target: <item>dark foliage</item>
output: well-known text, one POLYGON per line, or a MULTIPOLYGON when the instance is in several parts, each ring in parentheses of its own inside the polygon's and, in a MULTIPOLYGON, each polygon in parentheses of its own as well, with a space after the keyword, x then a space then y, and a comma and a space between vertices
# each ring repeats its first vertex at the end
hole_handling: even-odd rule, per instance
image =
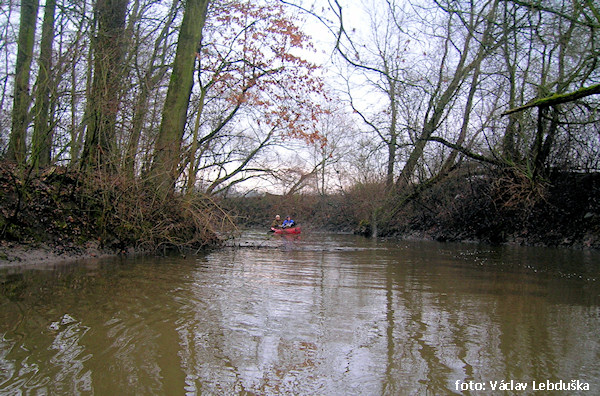
POLYGON ((588 247, 600 249, 600 174, 553 173, 545 180, 534 183, 520 175, 505 171, 501 174, 493 173, 450 177, 420 195, 403 209, 388 229, 388 235, 418 235, 442 241, 481 241, 491 243, 514 243, 526 245, 588 247))
POLYGON ((237 214, 237 221, 244 226, 267 228, 276 214, 283 216, 290 214, 303 226, 314 229, 341 231, 351 231, 368 236, 373 232, 372 221, 373 212, 379 221, 377 235, 383 237, 434 239, 440 241, 474 241, 494 244, 511 243, 526 245, 561 246, 584 248, 600 248, 600 174, 553 173, 544 180, 533 182, 522 174, 509 170, 497 171, 478 167, 468 170, 464 169, 414 194, 407 192, 411 196, 391 218, 396 202, 379 198, 380 189, 372 185, 356 186, 343 195, 322 196, 300 195, 290 197, 269 195, 259 197, 229 198, 222 204, 237 214))
POLYGON ((348 202, 342 195, 323 196, 319 195, 300 195, 284 196, 268 194, 263 196, 243 197, 235 197, 227 199, 221 204, 233 213, 238 224, 247 227, 268 229, 275 216, 279 214, 282 218, 289 215, 302 227, 323 230, 352 231, 356 223, 348 202))

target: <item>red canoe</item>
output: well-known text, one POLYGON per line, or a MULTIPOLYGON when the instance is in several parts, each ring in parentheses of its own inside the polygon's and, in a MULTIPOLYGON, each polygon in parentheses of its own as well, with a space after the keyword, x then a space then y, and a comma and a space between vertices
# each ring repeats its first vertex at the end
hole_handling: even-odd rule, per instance
POLYGON ((301 229, 298 225, 297 227, 287 228, 280 229, 271 227, 271 229, 274 233, 279 234, 299 234, 301 233, 301 229))

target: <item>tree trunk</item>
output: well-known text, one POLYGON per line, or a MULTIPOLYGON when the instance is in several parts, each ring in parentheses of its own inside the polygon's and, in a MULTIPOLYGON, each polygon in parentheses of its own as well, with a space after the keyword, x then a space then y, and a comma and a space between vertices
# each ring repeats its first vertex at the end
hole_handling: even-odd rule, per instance
POLYGON ((94 49, 94 75, 90 95, 88 99, 89 121, 82 159, 82 166, 108 170, 115 170, 115 164, 110 162, 115 154, 115 136, 117 115, 119 108, 119 93, 121 82, 124 32, 128 0, 98 0, 95 9, 98 25, 94 49))
MULTIPOLYGON (((502 52, 506 69, 506 75, 508 83, 508 107, 512 109, 515 105, 517 96, 517 55, 515 49, 517 45, 516 42, 515 34, 509 24, 509 20, 512 24, 516 24, 516 17, 509 7, 510 3, 506 2, 504 5, 503 30, 503 40, 502 52)), ((511 115, 508 120, 502 140, 502 156, 510 162, 515 161, 517 157, 515 141, 517 134, 518 121, 516 115, 511 115)))
POLYGON ((181 147, 189 102, 193 84, 193 75, 195 63, 205 21, 209 0, 187 0, 178 42, 177 50, 166 99, 159 135, 156 143, 152 167, 150 174, 151 180, 161 195, 166 195, 173 190, 175 182, 178 177, 179 162, 181 154, 181 147))
POLYGON ((207 91, 205 87, 200 87, 201 91, 197 113, 196 117, 196 121, 193 129, 193 133, 189 155, 188 180, 186 192, 190 193, 194 192, 197 177, 196 176, 196 156, 198 149, 198 137, 205 100, 207 91))
POLYGON ((31 159, 32 166, 47 167, 51 161, 51 152, 52 146, 53 128, 50 121, 51 117, 50 110, 50 99, 54 84, 54 79, 52 76, 52 48, 54 37, 54 24, 55 18, 56 0, 46 0, 42 32, 39 68, 37 82, 36 97, 36 101, 34 109, 34 129, 32 138, 31 159))
POLYGON ((24 164, 26 156, 26 135, 29 117, 29 108, 31 101, 29 93, 29 84, 37 18, 39 4, 38 0, 22 0, 21 5, 21 9, 15 77, 14 94, 14 102, 12 116, 12 127, 7 154, 7 160, 14 161, 20 164, 24 164))
MULTIPOLYGON (((79 94, 79 83, 78 60, 83 58, 82 53, 82 48, 79 46, 73 48, 70 55, 69 76, 70 115, 69 132, 70 138, 69 147, 69 151, 71 159, 70 165, 75 166, 80 158, 87 117, 87 109, 82 116, 78 110, 80 101, 79 94)), ((79 22, 78 28, 79 32, 73 42, 81 43, 81 37, 87 30, 88 22, 82 17, 79 22)), ((89 92, 91 88, 92 72, 91 67, 87 67, 85 74, 86 97, 89 97, 89 92)), ((86 64, 91 64, 92 52, 88 50, 86 60, 86 64)), ((81 10, 81 15, 87 15, 87 7, 85 1, 81 10)))
POLYGON ((386 175, 386 193, 391 192, 394 185, 394 177, 398 135, 397 127, 398 121, 397 94, 397 90, 396 88, 397 84, 394 79, 390 77, 388 70, 386 70, 386 76, 388 81, 391 112, 391 116, 389 134, 389 141, 386 142, 388 151, 388 155, 386 175))

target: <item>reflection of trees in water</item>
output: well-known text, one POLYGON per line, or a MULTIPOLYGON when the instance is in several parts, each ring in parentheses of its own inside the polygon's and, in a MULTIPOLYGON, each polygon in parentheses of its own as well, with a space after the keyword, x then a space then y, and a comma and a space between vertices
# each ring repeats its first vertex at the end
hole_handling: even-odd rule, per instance
POLYGON ((396 391, 440 394, 454 389, 456 381, 478 381, 497 380, 542 381, 548 378, 568 379, 581 377, 587 366, 595 364, 598 349, 597 342, 589 343, 584 341, 594 337, 598 330, 598 321, 581 307, 553 303, 552 285, 540 281, 539 277, 498 272, 478 273, 471 268, 459 271, 449 266, 437 265, 420 272, 413 266, 394 266, 395 271, 388 271, 387 290, 387 330, 388 358, 386 391, 396 391))
POLYGON ((27 389, 49 393, 112 393, 115 389, 152 394, 187 392, 193 393, 320 394, 446 394, 454 390, 455 381, 578 379, 582 373, 592 377, 597 365, 600 310, 593 290, 532 274, 492 267, 489 252, 470 255, 418 245, 420 249, 401 249, 366 240, 364 245, 354 247, 304 241, 295 248, 233 249, 210 253, 204 260, 196 258, 171 264, 163 257, 152 265, 129 265, 87 270, 27 273, 9 279, 0 274, 0 335, 0 394, 27 389))
POLYGON ((556 305, 549 296, 553 288, 534 277, 453 265, 440 265, 447 255, 431 252, 409 257, 374 249, 336 249, 237 251, 215 254, 195 275, 193 306, 187 306, 179 330, 189 389, 202 389, 209 392, 228 391, 261 393, 320 393, 419 394, 445 394, 454 389, 455 381, 512 379, 525 381, 564 377, 586 369, 564 367, 562 349, 578 349, 585 363, 575 356, 567 364, 581 367, 594 361, 594 351, 584 351, 579 339, 591 339, 598 329, 598 323, 589 315, 570 305, 556 305), (578 325, 577 317, 588 317, 583 326, 578 325), (568 333, 561 330, 564 326, 570 329, 568 333), (563 317, 561 324, 555 316, 563 317))
POLYGON ((48 388, 48 395, 58 391, 62 393, 79 394, 79 392, 92 392, 92 374, 90 370, 85 368, 84 362, 93 357, 91 353, 86 353, 86 347, 80 344, 84 336, 90 329, 89 327, 84 325, 68 314, 64 314, 59 322, 53 322, 49 327, 50 330, 57 333, 49 349, 56 352, 50 359, 50 363, 55 367, 52 371, 57 370, 52 378, 46 377, 40 382, 46 384, 42 388, 48 388))
POLYGON ((6 358, 10 352, 14 347, 16 343, 14 340, 10 340, 4 337, 0 337, 0 391, 4 390, 4 384, 11 379, 16 371, 16 362, 12 359, 6 358))

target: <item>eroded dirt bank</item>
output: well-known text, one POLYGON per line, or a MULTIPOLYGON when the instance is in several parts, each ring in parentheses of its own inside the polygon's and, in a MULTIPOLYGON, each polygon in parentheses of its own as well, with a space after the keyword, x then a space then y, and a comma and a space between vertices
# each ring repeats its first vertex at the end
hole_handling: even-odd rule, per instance
POLYGON ((20 264, 40 264, 111 255, 144 253, 172 248, 200 249, 218 244, 219 241, 211 223, 215 217, 210 206, 202 197, 175 197, 165 200, 157 199, 151 188, 135 184, 121 177, 96 174, 84 174, 64 168, 52 168, 37 173, 20 170, 8 163, 0 163, 0 266, 20 264))

